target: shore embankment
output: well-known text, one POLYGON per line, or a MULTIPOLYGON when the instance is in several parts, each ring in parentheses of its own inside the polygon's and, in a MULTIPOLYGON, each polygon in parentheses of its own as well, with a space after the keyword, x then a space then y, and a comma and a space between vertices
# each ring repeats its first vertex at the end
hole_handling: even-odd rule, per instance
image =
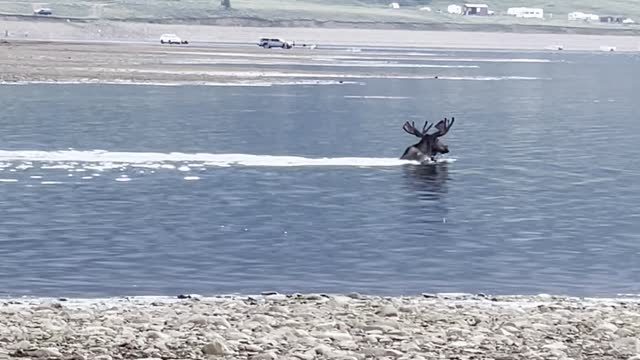
POLYGON ((637 33, 623 30, 585 29, 555 29, 551 27, 533 28, 513 26, 496 27, 481 25, 444 27, 436 23, 415 29, 397 28, 362 28, 349 24, 326 27, 311 26, 307 23, 293 24, 286 26, 260 26, 243 23, 242 27, 234 24, 220 25, 203 24, 196 21, 191 22, 165 23, 134 21, 95 20, 35 19, 21 19, 9 17, 0 17, 0 39, 9 40, 84 41, 119 42, 141 42, 158 43, 162 34, 173 33, 193 43, 255 44, 263 37, 280 37, 301 44, 314 44, 318 46, 335 46, 414 47, 425 48, 495 50, 534 50, 555 49, 559 46, 566 50, 597 51, 603 47, 615 47, 616 51, 640 51, 637 33))

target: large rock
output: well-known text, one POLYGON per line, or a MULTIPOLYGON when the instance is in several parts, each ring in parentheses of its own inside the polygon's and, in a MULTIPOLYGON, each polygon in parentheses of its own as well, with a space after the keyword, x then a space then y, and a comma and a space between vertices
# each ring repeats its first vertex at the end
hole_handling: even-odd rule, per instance
POLYGON ((205 355, 222 356, 228 353, 229 351, 225 344, 220 340, 216 339, 212 341, 203 346, 202 351, 205 355))
POLYGON ((380 310, 376 312, 378 315, 386 317, 397 317, 398 315, 398 311, 394 306, 390 305, 384 305, 380 310))

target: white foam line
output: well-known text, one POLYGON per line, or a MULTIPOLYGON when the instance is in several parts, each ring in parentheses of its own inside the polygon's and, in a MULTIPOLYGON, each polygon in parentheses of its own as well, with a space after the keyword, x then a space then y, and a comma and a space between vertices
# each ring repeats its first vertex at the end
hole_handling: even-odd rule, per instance
MULTIPOLYGON (((161 82, 135 82, 123 80, 104 81, 95 79, 89 79, 62 81, 53 80, 8 82, 0 82, 0 85, 58 84, 68 85, 79 84, 125 85, 166 86, 229 86, 244 87, 265 86, 263 87, 290 85, 325 85, 348 84, 362 84, 361 82, 338 80, 309 80, 313 79, 409 79, 414 80, 435 79, 435 76, 415 75, 356 74, 320 73, 297 73, 241 71, 230 72, 224 71, 155 70, 145 69, 110 69, 101 71, 120 72, 132 72, 154 74, 199 75, 217 76, 231 78, 257 79, 262 78, 307 78, 306 80, 288 81, 277 81, 263 82, 259 81, 229 82, 196 82, 173 81, 161 82)), ((502 80, 539 80, 543 78, 516 76, 509 76, 493 77, 489 76, 453 77, 441 76, 439 80, 475 80, 479 81, 502 80)))
POLYGON ((189 55, 206 56, 210 59, 215 58, 230 58, 271 59, 297 59, 319 60, 323 61, 338 59, 372 59, 376 60, 383 59, 409 59, 413 60, 415 58, 402 58, 408 56, 412 57, 421 56, 425 57, 436 56, 435 53, 412 52, 396 55, 386 52, 367 52, 366 55, 320 54, 316 53, 300 54, 287 54, 270 52, 258 53, 221 52, 204 52, 188 51, 177 53, 163 51, 157 53, 161 53, 174 56, 179 55, 189 55))
POLYGON ((167 70, 145 69, 108 69, 109 72, 123 72, 127 73, 134 72, 138 73, 157 74, 189 75, 214 76, 233 78, 253 78, 257 79, 266 77, 273 78, 356 78, 360 77, 381 78, 392 77, 394 76, 378 75, 341 74, 339 73, 314 73, 310 72, 306 73, 287 72, 267 71, 236 71, 192 70, 167 70))
MULTIPOLYGON (((433 64, 414 64, 398 63, 362 61, 313 63, 303 62, 282 61, 274 62, 276 61, 267 62, 261 62, 258 64, 262 66, 265 65, 280 66, 287 65, 315 67, 353 67, 382 68, 477 68, 480 66, 474 65, 455 65, 433 64)), ((256 65, 256 63, 252 61, 241 60, 225 61, 219 61, 206 59, 204 60, 190 60, 166 62, 167 64, 182 65, 192 65, 196 64, 211 65, 256 65)))
POLYGON ((552 60, 544 59, 522 58, 429 58, 423 60, 430 61, 439 61, 462 62, 487 62, 510 63, 548 63, 552 60))
MULTIPOLYGON (((403 61, 425 60, 428 61, 477 61, 481 62, 485 61, 508 62, 550 62, 550 60, 542 59, 484 59, 448 58, 444 57, 436 58, 432 57, 437 55, 433 53, 412 52, 404 53, 400 55, 396 55, 385 52, 367 52, 366 55, 349 55, 335 54, 337 55, 309 53, 304 55, 298 54, 260 53, 211 52, 182 52, 178 54, 163 51, 162 53, 172 55, 190 55, 207 56, 208 58, 197 59, 192 63, 202 63, 214 61, 215 58, 252 59, 250 64, 256 64, 255 59, 281 59, 290 60, 325 61, 362 60, 380 60, 403 61), (422 59, 417 59, 417 57, 422 57, 422 59)), ((308 62, 302 62, 302 64, 308 65, 308 62)))
POLYGON ((269 86, 295 85, 326 85, 347 84, 364 84, 360 82, 348 81, 323 80, 302 80, 300 81, 282 81, 273 83, 269 86))
POLYGON ((394 96, 352 96, 346 95, 348 96, 344 96, 344 98, 355 99, 394 99, 392 100, 401 99, 410 99, 410 97, 394 96))
MULTIPOLYGON (((438 79, 441 80, 459 80, 482 81, 490 81, 513 80, 543 80, 543 78, 534 77, 516 76, 499 76, 495 77, 487 76, 463 77, 447 76, 439 76, 438 79)), ((550 80, 548 77, 546 80, 550 80)))
POLYGON ((0 81, 0 85, 35 85, 39 84, 48 85, 81 85, 88 84, 111 85, 153 86, 165 86, 169 87, 190 86, 228 87, 269 87, 280 86, 303 85, 327 85, 350 84, 363 84, 359 82, 349 81, 323 80, 309 80, 287 81, 273 81, 269 82, 251 81, 237 81, 221 82, 199 81, 173 81, 169 80, 165 82, 151 81, 145 82, 141 82, 126 80, 111 80, 89 79, 82 79, 78 80, 45 80, 23 81, 0 81))
MULTIPOLYGON (((453 57, 449 58, 445 57, 425 57, 421 58, 413 57, 414 58, 406 57, 382 57, 350 56, 345 56, 343 57, 336 57, 332 60, 349 60, 354 59, 361 60, 377 60, 400 61, 429 61, 452 62, 486 62, 509 63, 542 63, 559 62, 546 59, 518 58, 457 58, 453 57)), ((331 60, 330 58, 324 61, 331 60)), ((318 60, 322 60, 319 57, 318 60)))
POLYGON ((47 166, 43 166, 40 168, 45 169, 72 169, 75 167, 72 165, 68 165, 58 164, 56 165, 47 166))
POLYGON ((170 55, 174 56, 179 55, 197 55, 201 56, 222 57, 231 57, 236 58, 240 57, 249 58, 256 58, 260 59, 269 58, 284 58, 288 59, 293 58, 311 58, 317 54, 304 55, 296 54, 295 55, 269 52, 259 53, 244 53, 236 52, 198 51, 182 51, 178 53, 167 51, 153 51, 156 53, 170 55))
MULTIPOLYGON (((367 51, 366 54, 369 55, 375 55, 380 56, 384 59, 384 56, 392 56, 390 57, 399 56, 410 56, 414 57, 419 56, 423 56, 428 57, 437 55, 436 53, 420 52, 402 52, 397 54, 399 55, 394 55, 395 53, 386 52, 382 51, 367 51)), ((341 57, 345 55, 336 55, 337 57, 341 57)))
MULTIPOLYGON (((63 151, 8 151, 0 150, 0 161, 33 161, 58 163, 71 162, 106 163, 112 168, 119 168, 123 164, 144 164, 153 167, 176 169, 174 165, 165 163, 170 162, 200 162, 207 166, 219 166, 226 167, 235 165, 261 167, 328 166, 366 167, 389 166, 397 166, 417 163, 413 161, 402 160, 395 158, 347 157, 323 158, 312 158, 293 156, 283 156, 240 154, 180 153, 176 152, 168 153, 136 152, 113 152, 100 150, 86 151, 67 150, 63 151)), ((452 162, 456 159, 444 159, 437 160, 441 162, 452 162)), ((61 168, 57 166, 48 168, 61 168)))
POLYGON ((367 52, 366 55, 350 55, 336 54, 336 55, 312 53, 304 54, 287 54, 270 52, 258 53, 221 52, 206 52, 188 51, 177 53, 163 51, 161 52, 156 52, 174 56, 179 55, 187 55, 206 56, 210 58, 231 58, 270 59, 306 59, 310 60, 339 59, 402 59, 403 56, 435 56, 435 53, 404 53, 395 56, 387 52, 367 52), (381 55, 376 57, 375 55, 381 55))
MULTIPOLYGON (((366 79, 434 79, 434 76, 416 75, 396 75, 376 74, 312 73, 279 72, 269 71, 203 71, 181 70, 163 70, 141 69, 110 69, 107 71, 116 72, 131 72, 161 74, 203 75, 212 76, 247 78, 262 78, 266 77, 271 78, 335 78, 366 79)), ((536 80, 541 78, 533 77, 511 76, 492 77, 490 76, 474 76, 470 77, 440 77, 440 79, 461 80, 536 80)))

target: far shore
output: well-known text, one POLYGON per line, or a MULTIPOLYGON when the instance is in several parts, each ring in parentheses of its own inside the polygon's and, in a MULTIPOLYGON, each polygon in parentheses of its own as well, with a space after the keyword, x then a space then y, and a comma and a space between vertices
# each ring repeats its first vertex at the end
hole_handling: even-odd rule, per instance
POLYGON ((173 33, 193 43, 211 43, 254 44, 262 37, 280 37, 294 41, 298 44, 313 44, 319 46, 348 46, 403 47, 486 50, 555 50, 600 51, 604 48, 612 48, 616 51, 640 51, 640 41, 638 36, 624 35, 569 34, 555 33, 529 33, 477 31, 441 31, 385 29, 291 27, 253 27, 175 24, 111 21, 45 21, 21 20, 0 17, 0 40, 94 41, 113 42, 143 42, 156 43, 162 33, 173 33))

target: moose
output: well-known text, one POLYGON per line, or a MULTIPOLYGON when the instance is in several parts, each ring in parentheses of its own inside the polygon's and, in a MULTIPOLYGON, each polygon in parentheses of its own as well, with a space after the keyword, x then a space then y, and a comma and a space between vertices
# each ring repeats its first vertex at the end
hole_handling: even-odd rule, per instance
POLYGON ((405 160, 414 160, 422 163, 426 160, 435 161, 435 156, 439 154, 445 154, 449 152, 448 146, 440 141, 441 137, 447 134, 456 119, 453 116, 450 121, 446 117, 435 125, 437 132, 428 135, 428 132, 434 124, 432 123, 427 127, 428 121, 426 121, 421 131, 416 128, 414 122, 406 121, 403 127, 404 131, 421 139, 420 142, 417 143, 408 147, 403 154, 400 159, 405 160))

